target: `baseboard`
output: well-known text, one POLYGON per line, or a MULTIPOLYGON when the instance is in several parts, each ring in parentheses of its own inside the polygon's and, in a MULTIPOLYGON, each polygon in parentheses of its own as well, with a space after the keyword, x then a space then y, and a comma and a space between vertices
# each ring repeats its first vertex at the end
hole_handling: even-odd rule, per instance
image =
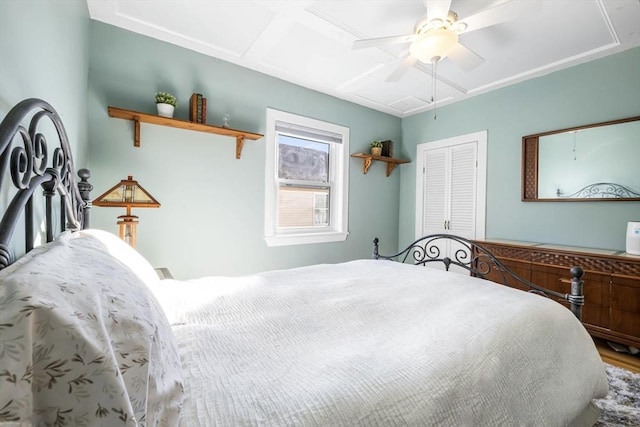
POLYGON ((636 355, 632 355, 627 353, 617 352, 607 345, 606 341, 598 339, 594 339, 595 343, 603 362, 637 373, 640 373, 640 356, 636 355))

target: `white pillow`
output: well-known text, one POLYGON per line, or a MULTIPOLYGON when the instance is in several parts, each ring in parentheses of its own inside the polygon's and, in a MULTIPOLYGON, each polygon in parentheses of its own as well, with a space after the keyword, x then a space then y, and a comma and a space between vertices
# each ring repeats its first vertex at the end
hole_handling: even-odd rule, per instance
POLYGON ((183 382, 179 358, 171 329, 161 308, 139 275, 151 280, 148 268, 136 263, 136 273, 125 263, 119 260, 124 252, 129 261, 135 257, 110 238, 93 231, 72 234, 64 233, 52 243, 36 248, 0 273, 0 359, 3 376, 0 382, 0 406, 3 412, 3 420, 13 421, 18 425, 118 425, 136 423, 143 425, 177 425, 183 398, 183 382))
POLYGON ((88 229, 77 232, 72 235, 76 238, 90 236, 94 238, 104 245, 106 250, 114 257, 128 267, 147 285, 151 285, 159 281, 159 277, 154 268, 140 253, 114 234, 103 230, 95 229, 88 229))

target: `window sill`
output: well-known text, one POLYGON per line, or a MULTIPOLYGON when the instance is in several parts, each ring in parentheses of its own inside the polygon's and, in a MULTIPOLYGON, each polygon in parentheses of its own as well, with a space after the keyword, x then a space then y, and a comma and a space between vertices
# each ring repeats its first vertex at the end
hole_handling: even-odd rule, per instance
POLYGON ((315 234, 311 233, 307 234, 284 235, 268 236, 264 237, 268 247, 286 246, 307 244, 336 242, 345 241, 349 233, 347 232, 328 232, 330 233, 315 234))

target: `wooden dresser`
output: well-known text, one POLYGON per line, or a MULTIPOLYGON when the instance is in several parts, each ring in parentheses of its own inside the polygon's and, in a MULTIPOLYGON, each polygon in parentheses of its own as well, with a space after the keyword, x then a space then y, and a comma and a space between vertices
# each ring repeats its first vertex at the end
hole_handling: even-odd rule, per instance
POLYGON ((610 250, 588 249, 545 244, 486 239, 475 242, 485 247, 512 270, 528 280, 546 288, 565 293, 569 293, 569 267, 580 266, 586 271, 583 277, 584 285, 585 304, 583 308, 583 323, 591 335, 615 342, 640 348, 640 257, 610 250))

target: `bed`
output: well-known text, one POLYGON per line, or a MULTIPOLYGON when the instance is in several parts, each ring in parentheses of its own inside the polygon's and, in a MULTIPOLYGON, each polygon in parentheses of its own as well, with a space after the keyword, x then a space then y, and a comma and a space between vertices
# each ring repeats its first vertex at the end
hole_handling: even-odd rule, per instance
POLYGON ((523 292, 482 278, 493 268, 510 280, 519 280, 479 245, 454 236, 437 235, 418 240, 396 255, 382 256, 376 238, 373 258, 265 272, 241 277, 206 277, 195 280, 160 280, 149 262, 110 232, 86 228, 89 216, 89 172, 83 169, 78 182, 64 128, 53 107, 40 99, 26 99, 11 110, 0 125, 0 172, 17 187, 2 216, 0 238, 0 425, 172 425, 251 426, 594 425, 599 413, 591 400, 605 396, 608 388, 604 365, 580 320, 582 270, 573 268, 571 289, 565 294, 549 293, 531 283, 533 292, 523 292), (17 224, 38 222, 32 200, 44 192, 44 213, 46 244, 31 244, 41 227, 26 226, 24 255, 17 257, 10 242, 17 224), (43 119, 53 122, 60 147, 49 151, 49 141, 36 130, 43 119), (445 240, 458 247, 453 258, 441 257, 437 243, 445 240), (451 267, 466 270, 467 274, 444 271, 451 267), (445 266, 444 270, 430 267, 437 262, 445 266), (564 300, 571 309, 553 300, 564 300))

